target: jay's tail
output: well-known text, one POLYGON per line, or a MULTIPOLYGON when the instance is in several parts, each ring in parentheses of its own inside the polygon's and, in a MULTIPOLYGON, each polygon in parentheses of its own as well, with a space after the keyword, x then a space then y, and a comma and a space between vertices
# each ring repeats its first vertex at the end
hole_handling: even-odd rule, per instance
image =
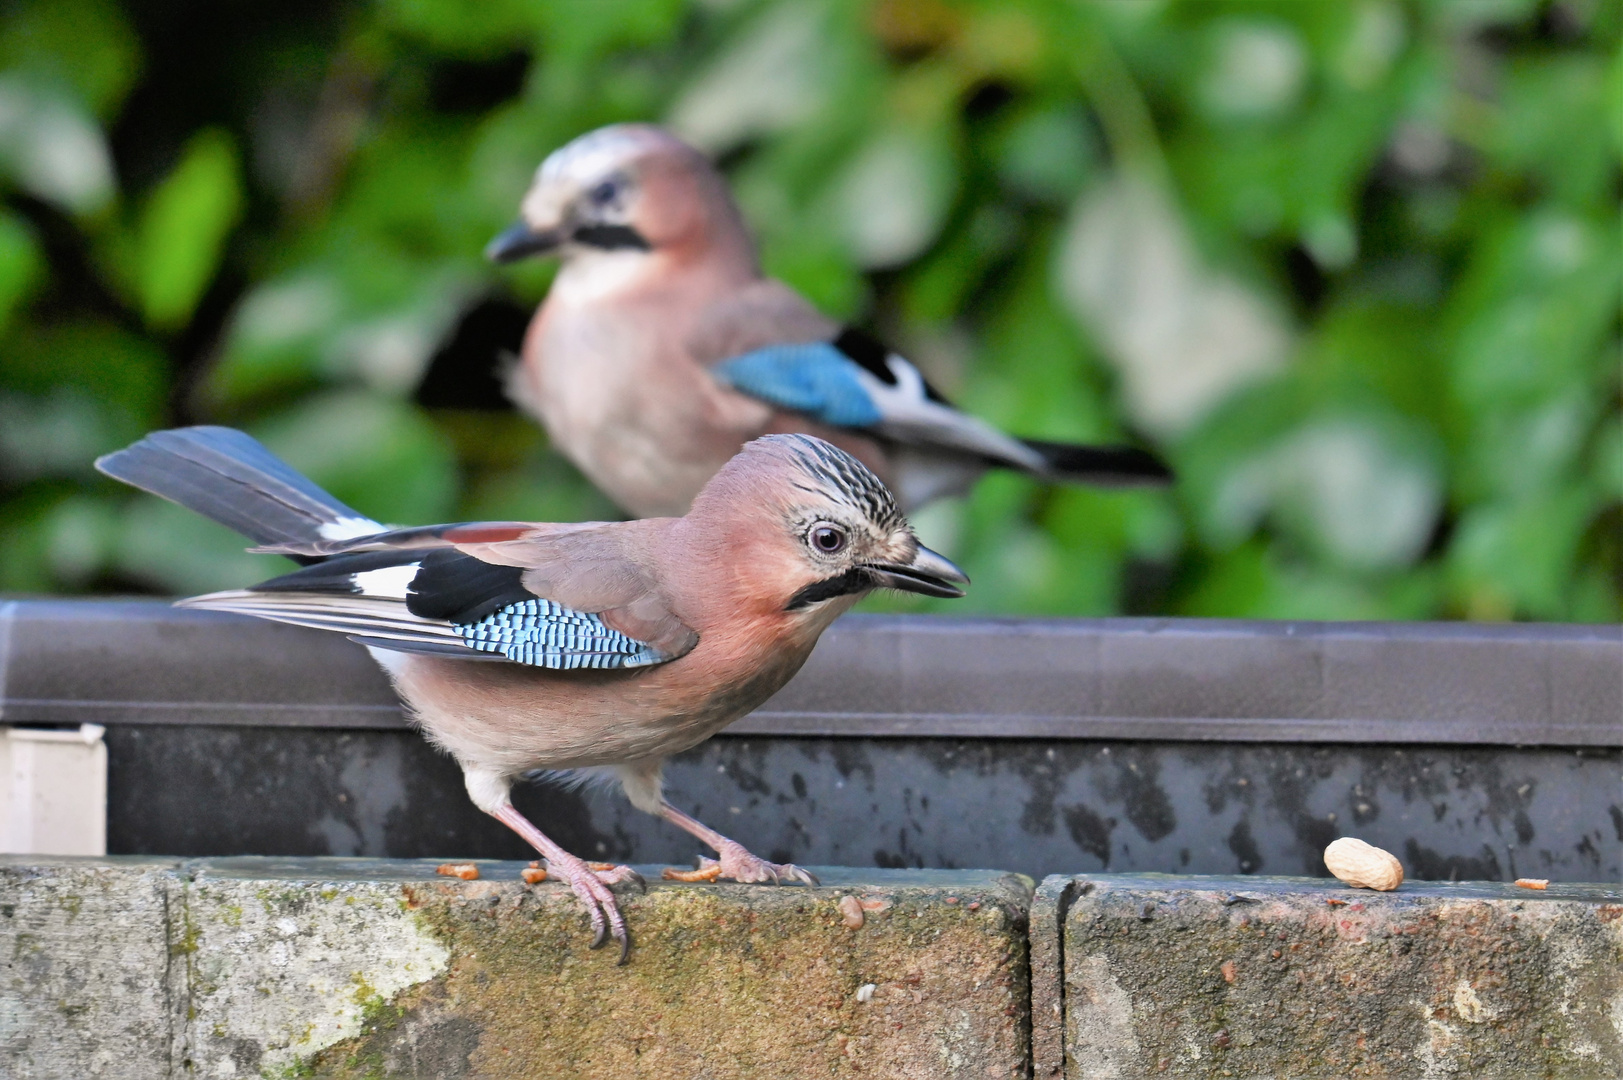
POLYGON ((100 472, 181 505, 230 528, 262 545, 332 540, 381 532, 386 528, 335 499, 245 433, 225 427, 199 426, 155 432, 122 450, 101 457, 94 463, 100 472))
POLYGON ((1022 439, 1024 445, 1040 454, 1046 463, 1048 474, 1052 478, 1110 486, 1154 484, 1167 484, 1174 478, 1171 469, 1153 454, 1137 448, 1118 446, 1090 446, 1022 439))

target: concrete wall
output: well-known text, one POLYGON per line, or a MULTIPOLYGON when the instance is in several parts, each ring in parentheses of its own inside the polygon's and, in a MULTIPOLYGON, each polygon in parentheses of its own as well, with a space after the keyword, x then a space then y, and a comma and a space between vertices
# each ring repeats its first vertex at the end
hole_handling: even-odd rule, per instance
POLYGON ((1033 895, 1030 880, 997 871, 821 870, 820 888, 659 883, 623 899, 636 944, 628 966, 616 967, 613 950, 588 951, 586 917, 561 884, 522 885, 519 863, 485 863, 475 882, 437 876, 428 861, 252 858, 189 861, 135 858, 51 860, 0 858, 0 1075, 18 1080, 66 1077, 707 1077, 1166 1077, 1546 1077, 1611 1080, 1623 1075, 1623 888, 1558 885, 1543 893, 1490 884, 1406 883, 1398 893, 1374 894, 1315 879, 1128 876, 1049 877, 1033 895))
POLYGON ((1081 1080, 1170 1076, 1329 1078, 1342 1077, 1603 1080, 1623 1078, 1623 888, 1595 885, 1555 885, 1541 892, 1498 883, 1407 882, 1394 893, 1374 893, 1301 878, 1182 878, 1158 874, 1045 879, 1032 908, 1036 1075, 1081 1080))
POLYGON ((432 862, 355 860, 88 860, 39 865, 13 858, 0 867, 0 1074, 18 1080, 77 1077, 401 1076, 412 1077, 791 1077, 848 1073, 922 1078, 1020 1076, 1028 1059, 1026 940, 1029 880, 995 872, 827 871, 818 889, 659 883, 623 902, 636 944, 629 964, 617 968, 615 950, 588 951, 587 919, 566 887, 552 881, 530 888, 517 879, 522 863, 487 864, 476 882, 436 876, 432 862), (850 897, 863 914, 858 927, 840 906, 850 897))

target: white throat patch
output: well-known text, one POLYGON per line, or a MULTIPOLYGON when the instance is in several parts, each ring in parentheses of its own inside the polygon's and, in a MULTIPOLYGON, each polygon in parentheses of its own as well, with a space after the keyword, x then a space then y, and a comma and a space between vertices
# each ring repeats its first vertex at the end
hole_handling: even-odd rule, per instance
POLYGON ((634 249, 603 250, 588 249, 574 251, 560 268, 549 293, 549 299, 568 305, 583 305, 609 297, 624 291, 653 269, 649 253, 634 249))

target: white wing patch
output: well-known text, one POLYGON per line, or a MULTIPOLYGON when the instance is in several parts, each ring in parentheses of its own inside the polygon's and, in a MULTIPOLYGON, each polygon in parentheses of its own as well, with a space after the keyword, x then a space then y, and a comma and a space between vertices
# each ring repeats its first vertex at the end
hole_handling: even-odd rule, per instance
POLYGON ((363 596, 403 600, 407 599, 409 585, 418 572, 419 564, 415 562, 353 574, 356 590, 363 596))
POLYGON ((1040 454, 975 417, 927 398, 924 380, 914 365, 898 354, 892 353, 885 360, 896 381, 896 386, 889 385, 865 370, 857 368, 856 376, 882 415, 878 430, 903 442, 922 442, 1001 460, 1040 474, 1046 470, 1046 461, 1040 454))

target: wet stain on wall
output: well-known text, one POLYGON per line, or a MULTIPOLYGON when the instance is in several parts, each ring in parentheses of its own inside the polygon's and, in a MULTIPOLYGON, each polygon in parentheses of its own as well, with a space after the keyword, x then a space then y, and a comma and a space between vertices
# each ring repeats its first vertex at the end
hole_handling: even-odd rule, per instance
MULTIPOLYGON (((1623 881, 1623 751, 1493 747, 1417 747, 1013 740, 768 738, 723 736, 670 761, 666 787, 676 804, 772 860, 827 865, 1009 869, 1037 876, 1065 871, 1322 874, 1321 850, 1339 835, 1356 835, 1400 855, 1411 878, 1449 880, 1543 877, 1567 881, 1623 881)), ((471 807, 455 765, 410 732, 277 728, 151 726, 109 728, 109 845, 114 853, 530 857, 516 836, 471 807)), ((699 847, 691 837, 634 809, 615 791, 527 783, 514 790, 518 806, 561 844, 588 857, 691 865, 699 847)))

